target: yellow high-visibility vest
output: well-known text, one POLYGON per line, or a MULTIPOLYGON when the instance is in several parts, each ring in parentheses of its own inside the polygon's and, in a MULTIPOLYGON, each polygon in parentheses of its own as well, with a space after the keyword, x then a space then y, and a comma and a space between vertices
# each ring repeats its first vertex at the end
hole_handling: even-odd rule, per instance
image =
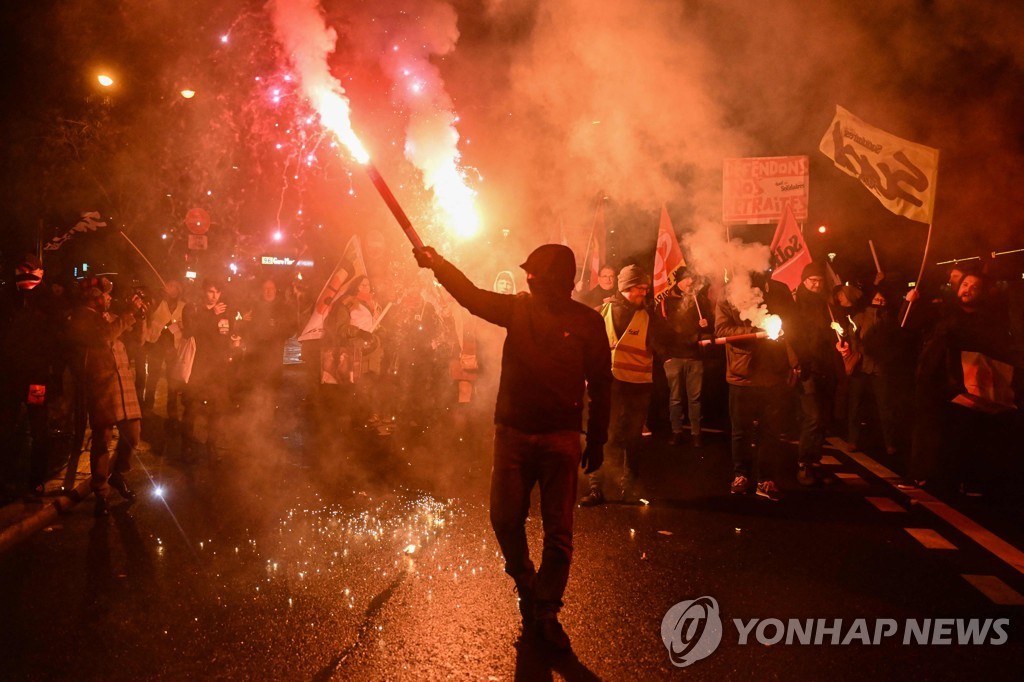
POLYGON ((605 326, 611 349, 613 377, 624 382, 635 383, 651 383, 653 379, 653 352, 648 349, 647 340, 650 319, 647 310, 641 309, 636 311, 622 337, 617 338, 613 320, 611 303, 607 303, 601 308, 601 313, 605 320, 605 326))

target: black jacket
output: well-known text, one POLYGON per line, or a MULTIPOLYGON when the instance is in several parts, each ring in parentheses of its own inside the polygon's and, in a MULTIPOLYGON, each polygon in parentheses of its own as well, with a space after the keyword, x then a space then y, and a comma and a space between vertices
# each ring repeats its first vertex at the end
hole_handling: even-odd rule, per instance
POLYGON ((506 295, 487 291, 474 286, 453 264, 442 261, 433 267, 437 280, 471 313, 507 329, 494 423, 534 434, 581 429, 584 389, 590 394, 589 417, 586 431, 588 444, 606 443, 610 409, 611 362, 610 349, 602 318, 597 312, 570 298, 535 294, 506 295))
POLYGON ((702 335, 711 336, 714 330, 714 322, 710 303, 704 295, 697 294, 696 304, 692 296, 668 295, 663 299, 659 307, 659 311, 666 321, 667 327, 664 339, 663 358, 700 358, 700 348, 698 343, 702 335), (700 327, 699 323, 702 316, 708 323, 706 328, 700 327))
POLYGON ((46 385, 50 389, 59 388, 60 344, 61 324, 54 301, 45 286, 41 284, 29 291, 21 292, 11 287, 5 294, 0 302, 0 382, 4 392, 25 400, 30 384, 46 385))

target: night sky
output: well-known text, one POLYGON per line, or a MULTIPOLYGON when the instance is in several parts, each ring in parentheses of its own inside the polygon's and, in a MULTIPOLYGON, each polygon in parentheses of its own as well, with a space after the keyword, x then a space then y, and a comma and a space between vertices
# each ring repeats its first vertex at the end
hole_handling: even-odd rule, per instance
MULTIPOLYGON (((351 98, 354 126, 409 213, 428 238, 485 269, 495 267, 496 248, 517 254, 563 233, 582 256, 597 195, 606 195, 614 258, 645 258, 652 250, 661 204, 666 203, 679 235, 721 222, 721 159, 730 157, 807 155, 811 158, 809 226, 828 225, 826 236, 807 230, 814 253, 836 252, 841 276, 854 278, 872 267, 866 239, 873 238, 889 270, 915 277, 928 227, 894 215, 817 149, 838 104, 886 132, 941 150, 932 261, 1024 247, 1021 231, 1022 83, 1024 10, 1014 3, 918 2, 742 2, 618 2, 495 0, 488 2, 386 2, 324 2, 328 24, 339 32, 331 67, 351 98), (429 192, 402 151, 411 118, 423 106, 456 111, 461 165, 477 195, 483 230, 475 240, 457 242, 431 217, 429 192), (410 97, 391 50, 398 46, 425 79, 426 91, 410 97)), ((6 2, 1 10, 7 98, 3 110, 4 258, 68 227, 84 210, 99 210, 172 270, 181 253, 182 217, 194 205, 208 209, 215 220, 211 238, 228 250, 258 253, 278 228, 292 253, 338 249, 349 234, 379 233, 401 259, 407 254, 397 227, 356 164, 342 150, 331 148, 291 83, 263 2, 142 0, 58 2, 6 2), (115 77, 115 86, 105 91, 94 80, 101 70, 115 77), (191 101, 178 94, 184 87, 197 90, 191 101)), ((771 227, 738 231, 752 237, 771 233, 771 227)))

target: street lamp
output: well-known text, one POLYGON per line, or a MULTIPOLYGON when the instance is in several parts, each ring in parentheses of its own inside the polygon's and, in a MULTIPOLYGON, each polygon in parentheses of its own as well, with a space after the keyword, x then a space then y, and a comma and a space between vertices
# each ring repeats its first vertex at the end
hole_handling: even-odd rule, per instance
POLYGON ((196 91, 189 89, 184 89, 179 92, 181 96, 186 99, 192 99, 196 95, 196 91))
POLYGON ((97 79, 98 83, 103 87, 111 87, 114 83, 113 78, 106 74, 98 74, 97 79))

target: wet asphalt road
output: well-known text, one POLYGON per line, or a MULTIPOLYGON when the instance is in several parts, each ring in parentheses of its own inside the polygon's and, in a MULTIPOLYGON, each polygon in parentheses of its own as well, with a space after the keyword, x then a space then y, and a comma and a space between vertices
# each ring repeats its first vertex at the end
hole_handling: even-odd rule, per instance
MULTIPOLYGON (((997 606, 961 575, 994 575, 1021 593, 1024 576, 834 450, 836 472, 860 475, 826 489, 799 490, 789 478, 782 483, 790 495, 781 503, 728 496, 729 469, 725 436, 711 434, 704 449, 669 448, 660 435, 649 440, 643 477, 650 506, 615 503, 577 511, 575 559, 562 620, 574 643, 574 655, 552 656, 528 641, 517 645, 519 612, 487 520, 488 431, 399 429, 389 437, 363 431, 328 442, 303 436, 300 408, 249 407, 232 421, 233 446, 219 461, 184 464, 156 428, 148 428, 154 451, 145 453, 130 477, 141 496, 133 505, 117 501, 111 518, 94 522, 90 499, 46 530, 0 557, 0 643, 4 679, 484 679, 817 679, 828 678, 1015 679, 1024 656, 1023 606, 997 606), (738 645, 732 618, 920 619, 940 618, 1009 618, 1007 644, 923 646, 888 640, 877 646, 738 645), (726 633, 716 653, 684 670, 673 667, 661 639, 661 618, 674 603, 704 595, 716 598, 726 633), (938 530, 957 550, 926 549, 906 531, 906 527, 938 530), (864 498, 892 499, 904 511, 882 512, 864 498)), ((980 510, 1009 528, 1016 526, 1003 511, 980 510)), ((530 518, 531 543, 539 549, 539 520, 530 518)))

